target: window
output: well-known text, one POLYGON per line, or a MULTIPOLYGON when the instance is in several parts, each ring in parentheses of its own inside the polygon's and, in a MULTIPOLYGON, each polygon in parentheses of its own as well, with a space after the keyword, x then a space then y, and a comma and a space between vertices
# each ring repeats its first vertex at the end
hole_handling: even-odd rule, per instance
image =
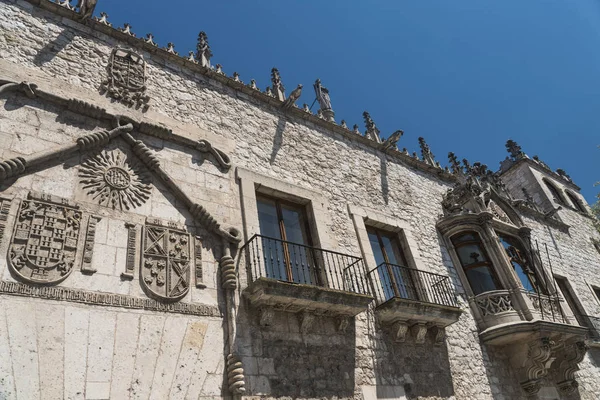
POLYGON ((574 206, 577 211, 584 213, 586 213, 586 209, 585 208, 579 199, 573 194, 568 191, 566 191, 567 196, 570 200, 574 206))
POLYGON ((556 202, 562 205, 566 205, 566 202, 559 189, 552 183, 545 179, 544 178, 544 182, 552 194, 553 197, 556 202))
POLYGON ((515 238, 501 234, 498 234, 500 241, 503 246, 518 277, 525 290, 532 292, 543 293, 544 291, 540 284, 540 281, 534 268, 531 264, 527 255, 527 251, 523 247, 519 240, 515 238))
POLYGON ((416 293, 414 282, 409 268, 407 268, 406 258, 398 242, 398 235, 396 234, 368 227, 367 230, 368 236, 378 269, 378 274, 384 291, 385 299, 387 300, 393 297, 397 297, 411 299, 418 299, 416 293))
POLYGON ((575 297, 569 284, 566 278, 562 277, 555 276, 556 281, 559 289, 567 304, 571 310, 577 321, 581 326, 587 326, 586 320, 582 312, 575 299, 575 297))
POLYGON ((267 277, 299 283, 316 284, 314 253, 310 250, 312 245, 308 227, 308 220, 305 207, 281 200, 264 196, 257 194, 257 202, 260 230, 262 237, 263 252, 265 259, 267 277))
POLYGON ((600 288, 592 286, 592 289, 599 302, 600 302, 600 288))
POLYGON ((470 232, 457 235, 452 238, 452 242, 471 288, 475 295, 490 291, 502 289, 492 264, 489 260, 484 250, 478 234, 474 232, 470 232))

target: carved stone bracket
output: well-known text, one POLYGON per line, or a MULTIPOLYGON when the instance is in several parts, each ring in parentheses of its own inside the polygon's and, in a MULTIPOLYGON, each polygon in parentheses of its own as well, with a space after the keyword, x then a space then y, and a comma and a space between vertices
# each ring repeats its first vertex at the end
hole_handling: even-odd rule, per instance
POLYGON ((577 389, 578 385, 577 381, 575 379, 575 374, 579 369, 578 365, 584 358, 588 348, 584 342, 580 341, 568 344, 563 348, 559 359, 560 361, 558 367, 559 368, 558 375, 560 380, 557 385, 563 394, 571 394, 577 389))
POLYGON ((440 346, 444 344, 445 340, 445 328, 437 326, 433 327, 432 329, 434 333, 434 343, 436 346, 440 346))
POLYGON ((415 340, 415 343, 420 344, 424 344, 426 339, 427 330, 427 326, 426 325, 421 323, 417 323, 411 327, 411 332, 415 340))
POLYGON ((259 325, 263 327, 267 327, 272 325, 274 317, 275 312, 273 307, 262 307, 258 310, 259 318, 259 325))
POLYGON ((351 320, 351 318, 346 316, 342 316, 337 318, 337 330, 340 332, 344 333, 346 332, 351 320))
POLYGON ((314 314, 308 311, 303 311, 305 312, 298 313, 299 324, 300 326, 300 331, 304 334, 309 333, 309 332, 314 324, 316 318, 314 314))
POLYGON ((394 340, 397 342, 405 342, 407 333, 409 329, 409 324, 404 321, 398 321, 393 324, 392 328, 394 333, 394 340))

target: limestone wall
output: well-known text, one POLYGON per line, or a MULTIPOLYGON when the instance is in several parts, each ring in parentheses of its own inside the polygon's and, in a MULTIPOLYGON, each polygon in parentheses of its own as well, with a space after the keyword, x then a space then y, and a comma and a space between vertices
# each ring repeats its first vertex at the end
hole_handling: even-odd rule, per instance
MULTIPOLYGON (((238 296, 236 351, 245 365, 247 396, 314 398, 520 399, 521 391, 501 351, 482 346, 454 267, 434 224, 442 212, 440 201, 453 181, 435 168, 415 167, 406 158, 381 152, 362 138, 335 132, 318 123, 284 113, 275 102, 268 104, 160 55, 141 50, 147 63, 149 110, 145 112, 124 106, 99 93, 113 47, 130 44, 22 0, 1 0, 0 5, 0 78, 17 82, 28 81, 55 95, 87 101, 115 114, 163 126, 192 141, 205 139, 229 156, 234 167, 226 171, 216 165, 214 157, 178 143, 133 131, 134 138, 144 141, 182 191, 204 207, 218 222, 244 230, 247 239, 258 230, 244 223, 250 210, 242 210, 240 186, 234 175, 238 167, 323 196, 318 235, 322 247, 363 257, 347 205, 360 206, 401 222, 414 240, 411 250, 420 269, 451 276, 464 312, 458 322, 448 328, 445 344, 434 348, 430 337, 424 345, 393 342, 392 334, 378 324, 371 309, 359 315, 344 333, 337 330, 333 318, 319 317, 310 333, 300 333, 296 316, 277 312, 272 326, 260 327, 256 313, 238 296)), ((2 254, 8 254, 19 207, 32 190, 71 200, 81 208, 86 223, 92 215, 99 217, 93 241, 92 273, 81 273, 82 254, 68 277, 56 286, 77 293, 105 292, 126 306, 101 305, 97 298, 73 299, 72 294, 44 292, 33 298, 14 285, 0 293, 0 398, 188 398, 229 396, 224 362, 227 352, 227 308, 217 269, 222 254, 220 238, 195 221, 179 198, 156 177, 141 167, 149 176, 150 194, 141 205, 121 210, 102 204, 85 190, 80 173, 85 162, 96 152, 55 159, 2 186, 0 194, 10 206, 0 247, 2 254), (194 250, 191 288, 178 303, 187 307, 164 309, 144 292, 140 248, 147 217, 179 223, 200 246, 194 250), (129 227, 133 223, 136 237, 133 279, 122 279, 127 266, 129 227), (197 287, 193 273, 201 266, 203 283, 197 287)), ((106 121, 82 116, 63 105, 11 91, 0 99, 0 158, 4 160, 65 145, 93 132, 113 129, 106 121)), ((565 235, 531 219, 534 235, 549 244, 556 238, 556 253, 574 267, 556 266, 573 281, 592 314, 592 296, 581 281, 600 266, 584 239, 591 234, 589 219, 571 221, 582 232, 565 235)), ((583 364, 581 399, 595 399, 600 388, 593 354, 583 364)), ((137 162, 129 144, 119 137, 104 149, 137 162)), ((18 282, 2 255, 0 269, 3 282, 18 282)), ((247 281, 243 263, 239 264, 239 278, 243 289, 247 281)), ((81 246, 87 238, 83 228, 79 237, 81 246)))

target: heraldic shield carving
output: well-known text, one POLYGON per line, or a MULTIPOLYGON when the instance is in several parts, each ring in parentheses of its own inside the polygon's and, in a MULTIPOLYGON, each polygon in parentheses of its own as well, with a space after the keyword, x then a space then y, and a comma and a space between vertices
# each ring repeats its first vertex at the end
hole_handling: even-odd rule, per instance
POLYGON ((145 94, 146 90, 146 63, 142 55, 138 54, 131 50, 117 47, 112 51, 107 69, 108 75, 108 79, 101 83, 101 91, 107 92, 109 96, 129 106, 147 106, 150 97, 145 94))
POLYGON ((54 204, 30 198, 21 203, 14 231, 9 250, 9 263, 16 275, 25 281, 34 283, 53 284, 62 281, 71 273, 75 260, 82 216, 81 212, 74 206, 54 204))
POLYGON ((161 299, 172 301, 179 300, 187 294, 190 284, 190 235, 179 227, 159 225, 160 221, 155 224, 146 224, 144 231, 143 252, 140 275, 142 283, 151 294, 161 299))

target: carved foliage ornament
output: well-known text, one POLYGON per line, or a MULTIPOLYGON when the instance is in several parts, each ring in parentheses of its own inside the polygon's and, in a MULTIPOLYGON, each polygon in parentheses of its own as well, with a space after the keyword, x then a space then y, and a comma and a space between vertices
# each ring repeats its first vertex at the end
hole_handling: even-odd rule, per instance
POLYGON ((130 162, 125 155, 118 150, 104 151, 87 160, 81 165, 79 175, 82 178, 80 182, 84 189, 91 198, 103 206, 121 210, 128 210, 140 206, 148 200, 151 188, 147 182, 149 178, 144 170, 138 165, 130 162))
POLYGON ((82 215, 76 206, 61 205, 31 199, 22 201, 9 250, 9 264, 17 276, 28 282, 50 284, 59 282, 65 279, 72 271, 76 255, 82 215))
POLYGON ((109 96, 122 103, 128 106, 142 107, 147 108, 150 97, 146 95, 146 63, 142 55, 136 53, 131 50, 117 47, 112 51, 107 68, 108 78, 101 85, 101 91, 106 92, 109 96))
POLYGON ((190 283, 190 235, 181 228, 169 225, 165 227, 160 221, 156 221, 151 224, 146 224, 144 231, 143 254, 140 272, 141 281, 150 294, 165 300, 178 300, 185 296, 189 289, 190 283))

